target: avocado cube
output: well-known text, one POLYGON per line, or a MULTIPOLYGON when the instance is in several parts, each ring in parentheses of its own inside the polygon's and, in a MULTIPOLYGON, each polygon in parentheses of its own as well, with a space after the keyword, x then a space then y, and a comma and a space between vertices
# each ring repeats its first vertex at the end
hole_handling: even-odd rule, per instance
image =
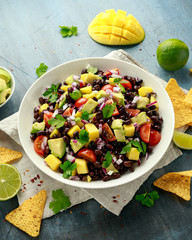
POLYGON ((71 85, 74 80, 73 79, 73 75, 71 75, 67 78, 66 78, 65 82, 69 85, 71 85))
POLYGON ((11 77, 9 73, 3 69, 0 69, 0 78, 5 80, 7 84, 11 79, 11 77))
POLYGON ((63 107, 66 102, 66 95, 68 94, 67 90, 63 95, 63 99, 59 102, 59 108, 63 108, 63 107))
POLYGON ((86 87, 80 88, 81 93, 84 94, 88 94, 92 92, 92 86, 90 86, 86 87))
POLYGON ((141 124, 147 123, 147 117, 146 112, 142 112, 140 113, 136 116, 131 118, 132 123, 137 123, 139 125, 143 125, 141 124))
POLYGON ((116 138, 118 142, 125 142, 126 138, 125 140, 125 134, 123 129, 115 129, 114 132, 116 138))
POLYGON ((126 156, 129 160, 133 160, 138 161, 139 160, 140 152, 136 149, 138 148, 132 147, 130 151, 127 153, 126 152, 126 156))
POLYGON ((70 86, 71 88, 71 85, 65 85, 61 86, 60 90, 61 88, 65 93, 67 91, 70 86))
POLYGON ((112 121, 111 128, 114 129, 122 129, 123 127, 122 126, 123 120, 121 119, 116 119, 112 121))
POLYGON ((109 97, 109 93, 107 93, 103 90, 100 90, 96 96, 97 99, 99 99, 103 97, 108 98, 109 97))
POLYGON ((37 133, 39 131, 43 131, 45 128, 45 122, 44 121, 39 123, 37 122, 35 122, 32 126, 31 134, 32 133, 37 133))
POLYGON ((40 114, 43 110, 45 110, 50 106, 46 103, 42 105, 41 104, 39 111, 40 114))
POLYGON ((98 137, 99 139, 99 129, 97 129, 97 128, 94 124, 90 123, 86 124, 85 125, 85 129, 89 134, 89 141, 95 141, 98 137))
POLYGON ((81 111, 83 114, 86 110, 88 113, 92 113, 92 112, 97 106, 98 104, 99 103, 90 98, 87 102, 86 102, 81 110, 81 111))
POLYGON ((81 131, 80 127, 78 125, 74 125, 76 126, 71 127, 67 134, 68 134, 72 139, 74 132, 78 131, 79 133, 81 131))
POLYGON ((64 138, 57 138, 55 139, 49 139, 48 142, 49 149, 51 150, 51 153, 57 157, 62 158, 65 153, 66 148, 66 144, 63 139, 64 138))
POLYGON ((49 154, 44 160, 50 168, 54 171, 58 170, 59 167, 62 162, 62 161, 52 154, 49 154))
POLYGON ((77 173, 80 174, 84 174, 88 173, 88 170, 87 161, 83 159, 76 158, 75 161, 75 162, 77 166, 77 173))
POLYGON ((99 77, 99 76, 89 72, 89 73, 82 74, 81 76, 81 80, 85 81, 84 82, 93 84, 93 81, 96 80, 101 79, 101 77, 99 77))
POLYGON ((11 88, 8 88, 6 89, 0 93, 0 104, 4 103, 9 95, 11 94, 11 88))
POLYGON ((115 101, 117 105, 124 105, 124 97, 122 93, 113 93, 113 97, 114 103, 115 101))
POLYGON ((137 108, 139 109, 146 108, 146 105, 149 104, 149 98, 145 97, 141 97, 140 95, 138 102, 137 100, 137 108))
POLYGON ((72 149, 75 154, 77 152, 85 145, 81 143, 77 140, 78 141, 75 140, 74 142, 73 139, 71 139, 70 144, 72 149))
POLYGON ((80 117, 76 117, 75 120, 76 123, 80 128, 84 126, 84 124, 85 123, 81 122, 81 118, 80 117))
POLYGON ((133 137, 135 132, 135 126, 131 124, 129 125, 123 125, 125 133, 125 136, 128 137, 133 137))
POLYGON ((148 93, 154 92, 152 91, 154 90, 150 87, 140 87, 142 88, 138 89, 139 96, 146 97, 148 93))
POLYGON ((113 171, 113 173, 118 172, 118 171, 114 166, 112 162, 106 169, 107 173, 111 171, 113 171))
POLYGON ((0 78, 0 92, 1 92, 8 88, 5 80, 0 78))

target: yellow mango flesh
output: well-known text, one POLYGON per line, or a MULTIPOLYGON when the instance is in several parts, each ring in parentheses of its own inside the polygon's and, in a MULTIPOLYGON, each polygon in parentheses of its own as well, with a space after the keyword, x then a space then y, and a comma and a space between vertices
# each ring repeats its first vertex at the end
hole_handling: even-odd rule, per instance
POLYGON ((119 10, 118 9, 117 14, 114 9, 110 9, 97 15, 88 26, 88 32, 91 38, 97 42, 108 45, 127 45, 136 44, 144 40, 145 34, 144 30, 140 24, 137 19, 130 14, 127 17, 125 11, 119 10))

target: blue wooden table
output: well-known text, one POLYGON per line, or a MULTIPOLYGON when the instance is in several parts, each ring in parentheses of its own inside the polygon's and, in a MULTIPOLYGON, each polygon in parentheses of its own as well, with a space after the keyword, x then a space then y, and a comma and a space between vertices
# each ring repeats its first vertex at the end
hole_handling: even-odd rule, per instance
MULTIPOLYGON (((191 55, 192 45, 192 4, 191 0, 150 0, 146 1, 138 0, 112 0, 108 1, 104 0, 93 1, 87 0, 54 0, 29 1, 21 0, 0 0, 0 66, 11 68, 16 80, 16 88, 13 97, 4 107, 0 108, 0 121, 18 111, 22 98, 27 90, 37 78, 35 70, 43 61, 50 69, 55 66, 73 59, 87 57, 104 56, 113 50, 118 50, 119 46, 106 46, 98 44, 89 37, 87 27, 91 20, 100 12, 111 8, 124 10, 136 17, 145 29, 146 37, 143 43, 132 47, 121 47, 153 73, 167 81, 172 77, 176 78, 180 86, 190 90, 192 86, 192 77, 189 73, 189 68, 192 68, 191 57, 184 68, 175 72, 167 72, 160 68, 156 59, 156 49, 161 41, 171 38, 177 38, 184 41, 188 45, 191 55), (61 38, 58 25, 78 26, 78 36, 69 38, 61 38)), ((160 198, 151 209, 140 204, 133 199, 123 210, 119 218, 103 208, 94 200, 83 203, 48 219, 43 220, 40 234, 38 239, 77 240, 92 239, 125 240, 129 239, 140 240, 171 240, 192 240, 192 214, 191 201, 187 202, 169 193, 159 190, 160 198)), ((30 237, 4 220, 5 215, 18 206, 17 197, 8 201, 0 203, 0 240, 18 240, 31 239, 30 237)), ((183 155, 166 167, 155 171, 141 187, 136 194, 154 190, 153 181, 162 175, 170 171, 180 171, 192 169, 192 151, 183 151, 183 155)))

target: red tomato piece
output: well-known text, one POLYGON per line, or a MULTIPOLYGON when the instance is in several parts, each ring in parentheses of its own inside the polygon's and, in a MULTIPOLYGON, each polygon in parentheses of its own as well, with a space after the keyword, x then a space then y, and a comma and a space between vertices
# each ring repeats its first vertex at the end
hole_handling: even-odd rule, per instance
POLYGON ((160 132, 156 131, 158 130, 151 129, 149 143, 150 146, 154 146, 158 144, 159 143, 161 139, 161 135, 160 132))
POLYGON ((128 111, 130 115, 130 117, 133 117, 139 114, 140 112, 140 110, 138 109, 126 109, 127 113, 128 111))
POLYGON ((53 113, 52 112, 51 112, 44 113, 44 117, 43 115, 45 124, 49 129, 50 125, 48 123, 48 122, 52 117, 53 113))
POLYGON ((127 88, 132 89, 132 85, 128 80, 122 79, 120 82, 121 86, 122 84, 124 88, 127 88))
POLYGON ((116 139, 116 138, 113 133, 111 129, 107 123, 104 123, 102 127, 102 135, 105 140, 110 141, 115 141, 116 139))
POLYGON ((38 155, 43 156, 45 151, 45 146, 43 150, 42 148, 42 142, 45 140, 47 140, 47 137, 42 135, 41 135, 37 137, 34 142, 34 148, 37 154, 40 154, 38 155))
POLYGON ((109 84, 105 85, 100 89, 105 91, 109 89, 112 91, 113 91, 114 86, 113 86, 109 84))
POLYGON ((84 87, 85 85, 86 84, 82 82, 78 82, 80 86, 80 88, 84 87))
POLYGON ((106 71, 103 75, 107 77, 107 78, 113 74, 109 71, 106 71))
POLYGON ((75 105, 75 107, 79 108, 79 107, 84 104, 89 100, 86 98, 78 98, 80 99, 76 100, 75 105))
POLYGON ((115 69, 112 69, 112 71, 116 71, 117 73, 115 74, 119 75, 119 71, 116 67, 115 69))
POLYGON ((140 129, 140 136, 143 142, 144 141, 145 143, 149 143, 151 128, 151 123, 147 123, 143 125, 140 129))
MULTIPOLYGON (((116 106, 113 114, 111 115, 114 116, 119 115, 119 112, 117 106, 116 106)), ((113 104, 114 101, 111 99, 110 99, 106 101, 106 104, 111 104, 109 105, 113 104)))
POLYGON ((67 116, 71 116, 73 111, 74 110, 70 107, 68 108, 64 111, 63 115, 67 116))
POLYGON ((78 152, 77 156, 86 160, 92 163, 96 162, 96 156, 93 150, 92 150, 88 148, 84 148, 82 149, 78 152))

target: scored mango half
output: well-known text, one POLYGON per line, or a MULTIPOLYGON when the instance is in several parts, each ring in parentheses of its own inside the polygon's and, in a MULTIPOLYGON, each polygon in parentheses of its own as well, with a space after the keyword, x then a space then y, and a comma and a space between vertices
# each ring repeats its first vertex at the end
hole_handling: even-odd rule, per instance
POLYGON ((118 9, 117 14, 114 9, 110 9, 100 13, 92 20, 88 27, 88 32, 91 38, 97 42, 102 44, 111 45, 130 45, 139 43, 144 40, 145 36, 145 34, 144 30, 136 18, 130 14, 126 16, 127 12, 125 11, 119 10, 118 9))

